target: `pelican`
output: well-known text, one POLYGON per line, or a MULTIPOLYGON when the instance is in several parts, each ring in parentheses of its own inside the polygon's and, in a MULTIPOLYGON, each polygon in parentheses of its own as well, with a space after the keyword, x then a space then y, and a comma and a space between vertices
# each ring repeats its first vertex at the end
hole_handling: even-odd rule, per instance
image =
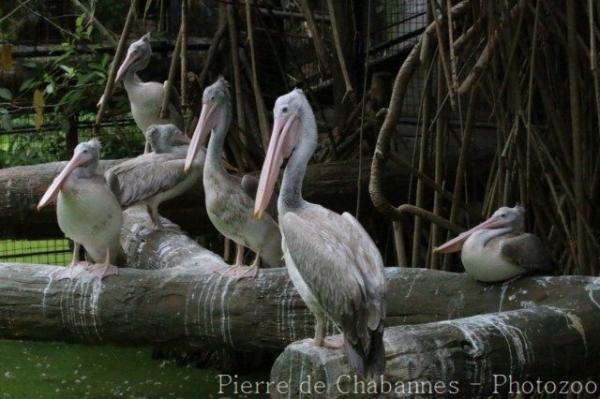
POLYGON ((295 89, 289 93, 278 98, 274 108, 274 123, 272 135, 260 177, 255 206, 255 216, 260 218, 271 197, 283 160, 289 158, 284 174, 278 201, 279 220, 282 236, 282 247, 286 266, 293 284, 316 319, 314 344, 318 346, 328 345, 324 337, 326 316, 343 331, 344 345, 350 363, 359 374, 372 380, 383 374, 385 367, 385 357, 383 341, 385 310, 384 294, 385 288, 382 258, 372 239, 357 220, 348 213, 338 214, 319 205, 307 202, 302 197, 302 183, 308 162, 316 148, 318 139, 315 117, 311 107, 301 89, 295 89))
POLYGON ((117 268, 113 266, 117 258, 121 253, 121 248, 119 240, 122 222, 121 208, 117 200, 107 185, 102 175, 96 174, 99 158, 100 143, 96 138, 86 142, 78 144, 71 159, 49 187, 36 207, 40 209, 57 198, 56 208, 58 224, 67 237, 74 241, 73 257, 69 268, 59 278, 71 278, 85 269, 85 263, 79 262, 79 249, 82 244, 89 256, 96 264, 92 266, 91 273, 101 279, 117 272, 117 268))
POLYGON ((228 269, 228 274, 249 277, 256 276, 259 258, 271 267, 279 266, 282 260, 281 237, 275 218, 267 214, 261 221, 253 217, 255 186, 251 175, 241 179, 228 173, 223 166, 222 157, 224 143, 231 121, 231 103, 227 80, 221 77, 216 82, 204 90, 202 110, 188 152, 185 168, 187 171, 199 148, 200 143, 204 141, 206 137, 212 131, 208 146, 203 174, 205 201, 208 216, 219 232, 237 244, 236 260, 233 268, 228 269), (250 268, 243 266, 243 247, 248 247, 256 253, 256 257, 250 268))
MULTIPOLYGON (((148 66, 152 52, 150 44, 150 33, 147 33, 129 46, 126 56, 119 68, 116 75, 115 84, 123 80, 124 85, 130 102, 131 112, 136 124, 141 131, 145 132, 150 125, 172 123, 183 131, 183 119, 178 110, 178 106, 172 102, 169 105, 169 115, 168 119, 160 119, 160 112, 165 89, 166 82, 162 84, 158 82, 144 82, 135 74, 148 66)), ((174 87, 170 97, 171 101, 176 101, 180 97, 174 87)), ((149 143, 146 143, 145 152, 150 152, 149 143)), ((98 103, 100 105, 104 99, 103 96, 98 103)))
POLYGON ((173 124, 151 125, 145 132, 146 140, 150 144, 152 151, 114 166, 105 172, 105 177, 110 187, 122 206, 127 207, 137 204, 146 204, 155 230, 164 230, 157 207, 163 202, 176 197, 187 191, 201 178, 205 154, 204 150, 193 160, 190 173, 184 173, 183 168, 186 155, 188 150, 189 138, 184 134, 173 124))
POLYGON ((548 252, 538 237, 532 234, 524 232, 524 208, 516 206, 512 207, 501 207, 487 220, 438 247, 433 251, 441 253, 449 253, 461 251, 461 259, 466 272, 476 280, 484 282, 498 282, 514 278, 527 273, 536 272, 549 272, 555 267, 548 252))

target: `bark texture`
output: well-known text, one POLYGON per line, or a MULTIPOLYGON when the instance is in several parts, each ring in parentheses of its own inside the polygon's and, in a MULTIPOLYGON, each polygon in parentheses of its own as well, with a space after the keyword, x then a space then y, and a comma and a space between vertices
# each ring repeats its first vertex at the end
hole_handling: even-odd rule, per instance
MULTIPOLYGON (((592 297, 600 285, 590 284, 588 302, 576 304, 572 301, 561 302, 566 307, 529 305, 523 309, 418 325, 390 327, 385 332, 385 341, 387 362, 383 390, 387 397, 462 397, 486 397, 495 393, 506 394, 510 386, 509 379, 520 382, 542 380, 542 385, 548 381, 584 380, 600 371, 598 353, 600 342, 597 337, 600 332, 600 308, 592 297), (577 307, 569 307, 568 303, 577 307)), ((273 397, 340 398, 355 397, 371 392, 369 386, 355 383, 354 375, 342 351, 314 347, 309 339, 289 345, 276 361, 272 369, 271 378, 274 383, 287 382, 289 389, 274 392, 273 397), (315 389, 320 380, 324 383, 322 392, 315 389)), ((520 388, 512 385, 512 394, 521 389, 525 393, 531 393, 527 384, 520 388)))
MULTIPOLYGON (((261 270, 257 279, 234 280, 218 273, 228 267, 219 256, 205 249, 180 231, 151 231, 148 215, 144 209, 133 208, 126 210, 122 239, 129 267, 101 282, 83 278, 57 281, 53 276, 59 268, 40 265, 0 264, 0 338, 68 340, 87 342, 109 342, 123 344, 179 343, 193 348, 207 341, 216 346, 229 347, 244 351, 282 351, 290 342, 313 336, 313 318, 298 295, 283 268, 261 270)), ((467 275, 419 269, 390 267, 386 269, 388 326, 424 323, 487 313, 520 309, 543 305, 572 309, 577 312, 587 309, 598 311, 596 296, 600 302, 600 280, 589 277, 530 277, 505 285, 489 285, 472 281, 467 275)))
MULTIPOLYGON (((37 203, 53 179, 64 166, 66 162, 53 162, 44 164, 0 169, 0 237, 16 239, 53 238, 63 236, 56 224, 55 209, 50 206, 37 212, 36 207, 37 203)), ((312 165, 308 169, 304 187, 305 196, 338 210, 344 207, 350 208, 356 191, 356 183, 358 175, 358 163, 352 161, 348 162, 337 162, 320 165, 312 165)), ((161 214, 180 224, 183 229, 196 235, 214 231, 205 211, 202 184, 200 183, 187 193, 162 205, 160 210, 161 214)), ((408 179, 407 173, 397 168, 388 171, 387 177, 397 185, 404 185, 408 179)), ((123 160, 108 160, 100 162, 99 171, 103 171, 123 160)), ((365 161, 362 176, 368 176, 368 162, 365 161)), ((367 184, 366 178, 363 183, 365 188, 367 184)))

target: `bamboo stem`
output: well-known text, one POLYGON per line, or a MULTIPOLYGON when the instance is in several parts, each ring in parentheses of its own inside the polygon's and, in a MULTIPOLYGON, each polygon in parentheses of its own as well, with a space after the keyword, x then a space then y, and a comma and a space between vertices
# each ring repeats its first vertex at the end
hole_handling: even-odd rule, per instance
POLYGON ((327 2, 330 18, 331 27, 333 34, 334 43, 340 68, 342 73, 346 90, 342 99, 342 102, 345 102, 345 99, 352 97, 354 95, 354 91, 346 63, 341 44, 341 40, 333 2, 333 0, 327 0, 327 2))
POLYGON ((123 29, 119 40, 113 61, 111 64, 104 91, 102 96, 98 103, 99 108, 97 113, 93 130, 93 134, 96 135, 99 131, 102 118, 113 92, 117 69, 119 64, 120 64, 124 54, 127 40, 131 26, 135 17, 136 0, 131 0, 130 5, 123 29))
POLYGON ((161 106, 159 118, 161 119, 165 119, 169 118, 169 111, 170 97, 177 68, 177 63, 181 49, 182 45, 183 29, 180 27, 178 35, 171 58, 170 68, 169 69, 168 78, 164 85, 164 93, 161 106))
POLYGON ((246 0, 245 5, 246 23, 247 35, 250 49, 250 53, 252 76, 252 86, 256 104, 256 108, 258 116, 258 122, 261 134, 262 144, 265 153, 268 146, 270 136, 269 127, 266 114, 266 109, 263 98, 261 89, 258 80, 258 76, 256 62, 255 46, 254 39, 251 6, 251 0, 246 0))
POLYGON ((571 115, 571 127, 573 159, 574 187, 574 192, 576 201, 575 205, 578 210, 576 222, 576 236, 579 268, 582 273, 586 273, 585 260, 585 239, 583 214, 585 214, 585 198, 583 182, 584 179, 582 166, 583 162, 581 128, 582 128, 580 104, 579 99, 579 69, 576 44, 577 39, 575 5, 575 0, 567 0, 566 4, 567 18, 567 29, 568 45, 567 49, 568 59, 569 83, 569 99, 571 115))

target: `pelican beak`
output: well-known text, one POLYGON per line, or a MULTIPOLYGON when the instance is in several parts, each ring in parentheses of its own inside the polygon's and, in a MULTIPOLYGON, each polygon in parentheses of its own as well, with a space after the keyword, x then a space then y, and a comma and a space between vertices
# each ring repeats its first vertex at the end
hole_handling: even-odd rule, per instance
POLYGON ((188 151, 184 167, 184 172, 188 172, 197 153, 200 147, 205 141, 208 135, 215 125, 215 111, 217 108, 217 104, 213 101, 203 103, 200 116, 193 135, 188 151))
POLYGON ((47 190, 38 204, 37 209, 39 210, 51 202, 55 200, 70 174, 79 166, 91 160, 91 156, 86 154, 80 153, 75 155, 74 155, 64 168, 59 174, 53 181, 47 190))
POLYGON ((138 56, 136 52, 130 52, 132 53, 128 53, 125 59, 120 66, 117 72, 115 80, 115 84, 116 84, 121 81, 124 75, 131 65, 139 59, 139 54, 138 56))
POLYGON ((463 246, 465 241, 474 233, 480 230, 487 229, 493 229, 505 226, 505 222, 498 217, 493 216, 469 230, 460 234, 456 237, 454 239, 450 240, 438 247, 434 248, 433 253, 452 253, 457 252, 461 250, 463 246))
MULTIPOLYGON (((115 79, 115 85, 121 81, 122 79, 127 70, 131 65, 132 64, 139 59, 139 56, 133 55, 135 53, 131 53, 127 55, 125 59, 122 63, 117 72, 115 79)), ((104 101, 104 93, 99 100, 95 106, 100 107, 104 101)))
POLYGON ((275 119, 271 137, 264 163, 262 168, 257 191, 254 212, 254 216, 259 219, 268 205, 274 190, 275 184, 279 174, 279 170, 285 158, 289 157, 297 143, 301 132, 301 124, 298 115, 281 115, 275 119))

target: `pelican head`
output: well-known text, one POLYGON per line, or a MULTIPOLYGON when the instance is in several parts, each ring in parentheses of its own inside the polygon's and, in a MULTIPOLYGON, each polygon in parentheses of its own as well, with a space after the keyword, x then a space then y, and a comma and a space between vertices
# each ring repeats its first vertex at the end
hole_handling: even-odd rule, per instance
POLYGON ((148 127, 145 133, 146 139, 149 142, 153 152, 158 153, 162 153, 169 152, 173 146, 187 145, 190 143, 190 139, 176 126, 172 124, 162 124, 158 125, 152 125, 148 127))
POLYGON ((441 253, 448 253, 457 252, 461 250, 464 243, 470 236, 479 231, 484 230, 497 230, 501 229, 506 230, 506 233, 518 233, 523 231, 524 227, 524 215, 525 209, 517 204, 514 208, 506 207, 502 207, 495 211, 487 220, 467 231, 462 233, 455 238, 434 249, 434 252, 441 253))
POLYGON ((254 212, 255 217, 260 218, 268 204, 273 193, 279 170, 284 160, 290 157, 297 147, 301 147, 303 152, 312 154, 317 144, 317 130, 313 111, 306 97, 301 89, 296 89, 278 98, 274 107, 274 122, 270 141, 261 173, 257 193, 254 212))
POLYGON ((149 63, 152 52, 150 44, 150 33, 147 33, 138 40, 134 42, 129 46, 125 59, 120 66, 116 76, 115 83, 119 82, 129 70, 138 71, 144 69, 149 63))
POLYGON ((68 178, 74 171, 78 171, 82 177, 91 177, 95 172, 98 164, 100 147, 100 142, 96 139, 91 140, 78 144, 71 159, 59 174, 53 181, 41 199, 37 206, 38 210, 55 200, 68 178))
POLYGON ((188 171, 200 147, 206 140, 209 134, 216 126, 219 120, 220 113, 227 111, 230 101, 229 83, 223 77, 219 77, 215 83, 205 88, 203 93, 201 113, 193 135, 186 159, 184 170, 188 171))

